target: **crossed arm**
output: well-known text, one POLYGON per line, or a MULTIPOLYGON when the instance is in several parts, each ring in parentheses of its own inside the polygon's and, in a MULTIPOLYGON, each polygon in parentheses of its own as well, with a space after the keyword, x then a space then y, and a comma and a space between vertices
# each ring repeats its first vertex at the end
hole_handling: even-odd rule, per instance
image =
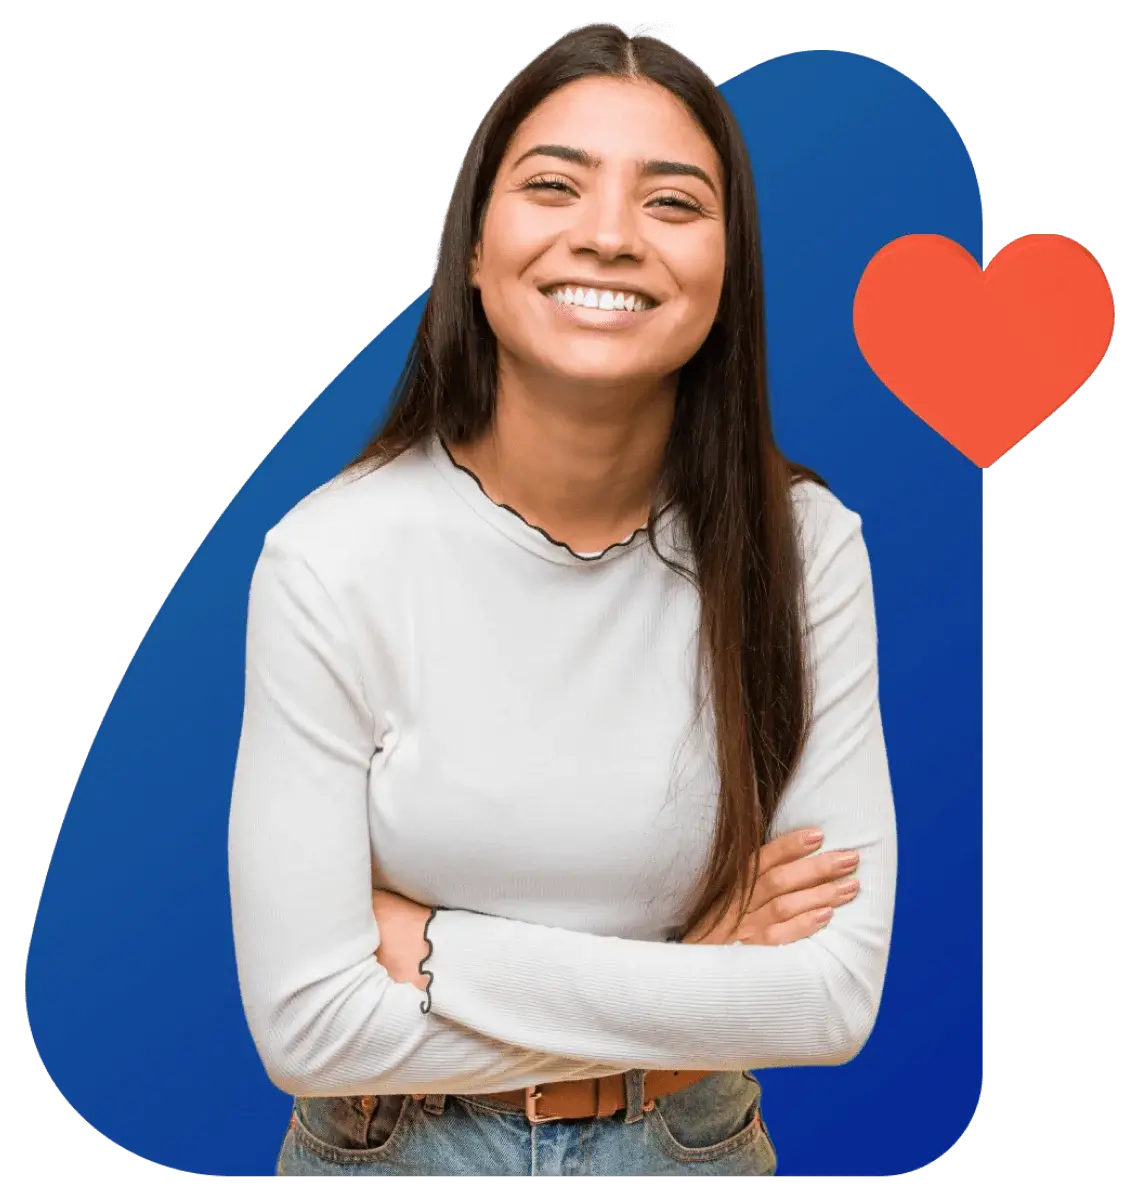
MULTIPOLYGON (((758 877, 754 893, 747 906, 734 905, 714 921, 701 924, 682 941, 705 945, 733 944, 783 946, 807 937, 826 926, 838 908, 852 901, 861 886, 853 874, 859 862, 858 852, 842 850, 816 853, 824 840, 823 830, 811 829, 784 834, 762 846, 758 861, 758 877)), ((409 983, 428 993, 430 976, 423 969, 433 950, 427 938, 431 909, 397 893, 377 888, 373 894, 373 908, 380 940, 374 957, 395 981, 409 983)))
POLYGON ((373 727, 334 603, 306 561, 270 533, 254 572, 249 606, 245 711, 237 760, 230 825, 230 874, 238 974, 249 1027, 270 1078, 286 1092, 315 1095, 432 1091, 490 1091, 640 1067, 727 1069, 847 1061, 862 1047, 876 1019, 889 947, 896 871, 894 814, 878 703, 875 618, 867 555, 857 518, 834 532, 811 580, 810 623, 817 687, 813 719, 800 767, 782 799, 771 835, 818 827, 830 846, 858 851, 860 893, 808 936, 782 945, 664 944, 600 936, 463 911, 440 910, 430 925, 431 1009, 422 1012, 423 993, 410 978, 395 978, 375 956, 379 935, 373 905, 367 813, 367 775, 373 750, 373 727))

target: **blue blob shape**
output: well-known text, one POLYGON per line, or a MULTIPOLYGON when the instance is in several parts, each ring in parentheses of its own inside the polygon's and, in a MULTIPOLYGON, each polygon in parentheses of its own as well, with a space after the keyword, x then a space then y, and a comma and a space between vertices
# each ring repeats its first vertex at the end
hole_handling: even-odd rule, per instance
MULTIPOLYGON (((771 383, 777 434, 789 455, 818 469, 843 501, 862 515, 872 560, 880 636, 881 700, 898 814, 900 871, 894 940, 880 1018, 865 1051, 841 1069, 787 1068, 759 1073, 781 1174, 876 1175, 911 1171, 939 1157, 960 1137, 975 1109, 981 1084, 981 473, 896 400, 871 373, 854 342, 851 305, 861 273, 876 250, 905 233, 941 233, 982 261, 980 198, 966 148, 942 110, 908 78, 868 57, 818 50, 773 59, 722 85, 750 146, 761 205, 771 383)), ((227 821, 243 699, 245 621, 250 577, 267 528, 357 453, 385 410, 425 303, 421 296, 344 370, 285 435, 218 520, 174 587, 124 675, 84 765, 50 865, 28 955, 27 1010, 38 1052, 61 1093, 92 1126, 133 1153, 176 1169, 218 1175, 271 1175, 291 1103, 266 1080, 248 1033, 239 1001, 228 900, 227 821)))

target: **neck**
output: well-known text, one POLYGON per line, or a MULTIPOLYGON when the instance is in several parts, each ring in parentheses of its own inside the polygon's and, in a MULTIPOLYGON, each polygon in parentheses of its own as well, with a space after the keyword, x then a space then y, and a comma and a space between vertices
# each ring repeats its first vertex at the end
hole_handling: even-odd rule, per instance
POLYGON ((592 553, 625 538, 646 522, 653 501, 674 412, 676 379, 601 386, 554 378, 531 379, 502 362, 492 426, 476 440, 449 448, 455 460, 475 473, 493 501, 511 506, 528 520, 581 553, 592 553))

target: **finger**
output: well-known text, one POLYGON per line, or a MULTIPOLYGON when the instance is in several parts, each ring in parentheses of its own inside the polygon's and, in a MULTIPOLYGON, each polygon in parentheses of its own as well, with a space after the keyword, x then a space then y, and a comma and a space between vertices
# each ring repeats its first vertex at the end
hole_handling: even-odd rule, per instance
POLYGON ((758 858, 758 873, 762 874, 775 867, 801 859, 813 853, 823 842, 823 831, 814 828, 791 832, 770 841, 761 847, 758 858))
POLYGON ((778 923, 767 927, 761 939, 761 944, 773 946, 786 945, 808 937, 826 927, 832 919, 833 908, 825 908, 800 915, 788 921, 778 923))
POLYGON ((804 914, 826 908, 837 908, 850 902, 859 891, 859 881, 855 879, 845 879, 774 897, 759 909, 746 916, 742 929, 751 929, 792 920, 804 914))
POLYGON ((753 908, 775 896, 803 890, 845 877, 855 870, 859 862, 859 854, 854 851, 834 851, 776 866, 760 877, 753 908))

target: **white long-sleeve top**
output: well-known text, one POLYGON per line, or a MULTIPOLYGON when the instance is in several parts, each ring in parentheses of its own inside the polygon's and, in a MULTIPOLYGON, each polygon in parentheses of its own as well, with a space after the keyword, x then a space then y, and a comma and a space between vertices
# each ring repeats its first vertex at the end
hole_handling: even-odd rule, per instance
MULTIPOLYGON (((780 803, 770 836, 813 825, 825 831, 824 849, 858 849, 861 892, 821 932, 782 948, 670 944, 709 846, 718 798, 711 705, 696 716, 698 592, 654 554, 643 530, 598 555, 578 555, 490 498, 435 437, 379 469, 337 478, 304 498, 267 533, 253 576, 248 611, 246 689, 230 819, 230 880, 238 974, 249 1029, 271 1080, 288 1093, 316 1095, 491 1091, 642 1067, 731 1070, 847 1061, 862 1047, 877 1017, 889 947, 896 876, 895 817, 878 699, 877 638, 869 562, 859 517, 823 487, 803 481, 792 489, 806 567, 809 644, 817 696, 802 761, 780 803), (377 961, 371 886, 388 887, 433 908, 430 1004, 412 983, 394 983, 377 961)), ((681 515, 672 508, 659 531, 663 552, 688 562, 681 515)))

